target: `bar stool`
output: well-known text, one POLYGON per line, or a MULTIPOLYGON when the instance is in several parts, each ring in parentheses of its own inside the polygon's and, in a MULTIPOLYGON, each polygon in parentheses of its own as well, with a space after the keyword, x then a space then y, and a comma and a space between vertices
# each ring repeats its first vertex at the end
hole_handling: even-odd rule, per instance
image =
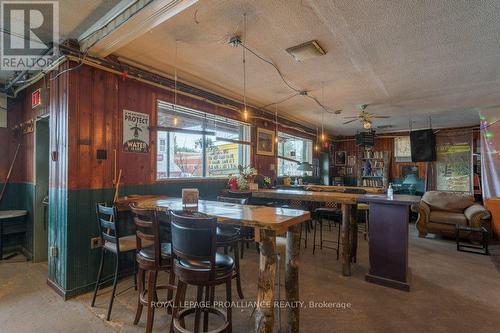
MULTIPOLYGON (((311 221, 308 221, 301 224, 300 237, 300 241, 304 240, 304 248, 307 248, 308 239, 307 235, 310 231, 311 227, 311 221)), ((311 210, 300 200, 296 200, 292 199, 291 201, 290 199, 287 205, 282 205, 281 208, 286 208, 304 210, 311 210)))
MULTIPOLYGON (((239 252, 239 246, 241 243, 241 251, 243 251, 244 244, 243 235, 243 229, 238 226, 228 225, 219 224, 217 228, 217 247, 221 247, 224 248, 224 254, 228 255, 228 248, 232 248, 233 250, 235 266, 235 273, 233 277, 236 281, 237 290, 239 298, 243 300, 244 296, 242 291, 241 282, 240 266, 239 259, 240 261, 239 252)), ((217 201, 221 202, 237 204, 246 205, 249 199, 243 198, 235 198, 218 196, 217 201)))
MULTIPOLYGON (((96 213, 100 237, 102 246, 101 249, 101 258, 91 305, 91 307, 95 307, 95 302, 98 291, 101 285, 109 281, 110 280, 101 281, 101 278, 106 254, 112 254, 115 258, 115 268, 112 291, 107 313, 106 320, 110 320, 111 313, 115 296, 119 267, 120 258, 129 252, 136 251, 137 245, 135 235, 122 235, 122 228, 118 219, 117 218, 116 207, 107 207, 106 205, 97 203, 96 206, 96 213)), ((136 268, 135 260, 134 261, 134 286, 137 290, 136 268)), ((151 241, 148 245, 152 245, 151 241)))
POLYGON ((360 203, 358 205, 357 203, 357 208, 358 212, 361 211, 365 212, 364 213, 364 230, 359 230, 359 232, 363 233, 364 240, 367 240, 367 236, 369 232, 369 206, 368 204, 360 203))
MULTIPOLYGON (((248 250, 249 244, 255 241, 254 229, 246 227, 240 227, 241 242, 242 244, 240 254, 240 258, 243 259, 245 246, 248 250)), ((248 191, 236 191, 226 190, 228 191, 223 191, 221 197, 232 199, 246 199, 245 203, 240 203, 244 201, 226 201, 229 202, 243 204, 248 204, 252 197, 252 192, 248 191)), ((259 251, 258 243, 256 244, 257 253, 259 251)))
MULTIPOLYGON (((313 255, 315 254, 316 242, 316 234, 319 225, 320 239, 320 243, 319 245, 320 249, 326 248, 336 250, 336 259, 339 260, 340 243, 340 231, 342 215, 337 203, 331 202, 326 202, 324 207, 317 208, 314 213, 316 217, 316 222, 314 227, 313 240, 313 255), (323 220, 326 219, 329 223, 333 222, 334 226, 338 226, 337 235, 337 241, 327 240, 323 240, 323 220), (331 247, 324 245, 322 245, 326 242, 336 244, 336 248, 331 247)), ((330 228, 331 231, 331 225, 330 228)))
POLYGON ((147 306, 147 313, 146 332, 151 333, 154 321, 154 310, 153 301, 158 301, 157 296, 157 290, 168 289, 167 300, 170 301, 173 297, 173 290, 175 290, 175 276, 172 267, 171 243, 161 243, 160 234, 160 229, 158 217, 158 212, 155 210, 137 208, 133 203, 130 206, 135 226, 136 226, 137 251, 136 260, 138 264, 139 290, 137 309, 133 324, 137 326, 142 314, 143 306, 147 306), (157 285, 157 277, 160 271, 169 272, 169 283, 165 285, 157 285), (148 272, 148 276, 147 287, 145 284, 145 276, 148 272))
POLYGON ((217 328, 210 331, 211 333, 222 332, 232 332, 232 317, 231 306, 227 307, 227 311, 208 306, 202 308, 199 306, 205 294, 204 300, 209 305, 213 304, 214 299, 213 288, 217 285, 226 284, 226 301, 230 304, 232 300, 231 291, 231 282, 234 275, 235 266, 234 261, 230 256, 222 254, 216 252, 217 246, 217 220, 202 213, 185 211, 171 211, 172 249, 174 261, 174 272, 178 279, 177 290, 174 303, 174 309, 171 321, 170 332, 189 332, 184 325, 185 317, 194 313, 194 332, 200 332, 200 318, 203 311, 203 332, 208 332, 209 312, 223 318, 224 324, 217 328), (180 304, 184 303, 187 285, 193 285, 197 287, 197 307, 180 309, 180 304))

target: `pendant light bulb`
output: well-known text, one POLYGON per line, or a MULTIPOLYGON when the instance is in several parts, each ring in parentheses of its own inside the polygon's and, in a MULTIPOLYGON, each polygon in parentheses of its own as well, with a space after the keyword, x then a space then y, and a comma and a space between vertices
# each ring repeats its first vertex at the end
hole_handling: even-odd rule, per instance
POLYGON ((246 122, 248 119, 248 112, 245 106, 243 113, 243 117, 246 122))
POLYGON ((174 117, 173 120, 173 125, 176 126, 177 126, 178 122, 178 118, 176 117, 174 117))
POLYGON ((316 152, 317 151, 319 150, 319 147, 316 143, 314 148, 316 152))
POLYGON ((371 122, 367 122, 369 121, 365 122, 364 121, 363 127, 366 129, 370 129, 372 126, 371 122))

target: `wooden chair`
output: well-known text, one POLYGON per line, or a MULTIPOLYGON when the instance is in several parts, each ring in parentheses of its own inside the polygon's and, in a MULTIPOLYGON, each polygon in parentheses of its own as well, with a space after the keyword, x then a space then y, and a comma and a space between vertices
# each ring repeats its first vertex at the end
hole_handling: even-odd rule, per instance
MULTIPOLYGON (((234 277, 236 281, 238 295, 240 299, 244 298, 241 285, 240 262, 239 252, 240 248, 239 245, 241 245, 241 250, 242 252, 247 239, 243 239, 249 235, 243 229, 238 226, 224 225, 220 224, 217 228, 217 247, 224 247, 224 253, 228 254, 228 248, 232 248, 234 256, 233 257, 235 264, 235 273, 234 277)), ((221 202, 238 204, 243 205, 247 205, 248 199, 244 198, 235 198, 218 196, 217 201, 221 202)))
MULTIPOLYGON (((115 270, 113 280, 113 284, 110 301, 108 307, 106 319, 110 320, 111 313, 115 296, 117 282, 119 269, 119 265, 121 257, 126 254, 133 251, 135 252, 137 247, 135 235, 123 235, 124 231, 117 217, 116 207, 108 207, 103 204, 96 204, 96 213, 100 237, 102 246, 101 249, 101 257, 93 296, 91 304, 91 308, 95 306, 95 302, 98 291, 101 285, 106 283, 110 280, 101 281, 101 280, 106 254, 112 254, 115 258, 115 270)), ((136 270, 135 261, 134 262, 134 287, 137 288, 136 270)))
POLYGON ((137 208, 133 203, 130 207, 136 228, 137 250, 136 260, 138 265, 138 277, 139 291, 137 309, 133 325, 137 325, 142 315, 143 306, 147 306, 147 313, 146 332, 151 333, 154 321, 154 310, 153 301, 158 301, 157 296, 157 290, 168 289, 168 301, 172 300, 175 287, 175 276, 172 267, 171 243, 161 243, 158 211, 154 210, 137 208), (165 285, 157 285, 157 277, 159 271, 164 271, 169 273, 169 283, 165 285), (148 274, 147 287, 145 280, 145 274, 148 274))
POLYGON ((203 297, 206 303, 211 304, 214 300, 214 286, 226 284, 226 302, 232 302, 231 290, 231 282, 234 275, 235 266, 234 261, 230 256, 222 254, 216 252, 217 246, 217 219, 198 212, 180 211, 171 211, 172 249, 174 260, 174 270, 178 280, 177 290, 174 303, 174 309, 171 322, 170 332, 189 332, 186 328, 184 322, 187 315, 194 313, 194 332, 200 332, 200 318, 203 311, 203 332, 207 332, 208 328, 209 312, 218 316, 225 322, 220 327, 210 330, 211 333, 222 332, 232 332, 232 316, 231 307, 227 307, 227 311, 209 306, 180 309, 180 304, 184 303, 187 285, 193 285, 197 287, 197 304, 201 304, 203 297))

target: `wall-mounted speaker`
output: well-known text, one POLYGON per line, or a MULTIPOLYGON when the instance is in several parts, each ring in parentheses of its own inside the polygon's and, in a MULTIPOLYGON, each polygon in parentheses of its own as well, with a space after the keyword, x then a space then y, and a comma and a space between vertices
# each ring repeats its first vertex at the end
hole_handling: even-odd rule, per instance
POLYGON ((355 139, 356 137, 356 144, 357 146, 361 146, 365 148, 371 148, 374 146, 375 142, 375 134, 374 130, 369 132, 361 132, 357 134, 356 133, 355 139))
POLYGON ((423 130, 413 131, 410 132, 411 150, 411 156, 412 162, 428 162, 436 160, 436 144, 435 135, 432 129, 423 130))

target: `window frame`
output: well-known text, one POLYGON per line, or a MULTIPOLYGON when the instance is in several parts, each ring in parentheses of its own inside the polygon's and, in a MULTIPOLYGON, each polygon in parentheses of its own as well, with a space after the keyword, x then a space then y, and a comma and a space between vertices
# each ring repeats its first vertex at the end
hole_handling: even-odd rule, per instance
MULTIPOLYGON (((310 155, 310 160, 306 160, 304 161, 309 163, 313 164, 314 157, 313 144, 313 140, 305 137, 293 134, 283 131, 277 131, 278 141, 281 133, 289 137, 295 138, 301 140, 303 143, 303 149, 305 150, 308 144, 310 147, 310 152, 308 152, 310 155)), ((280 155, 280 143, 278 142, 276 149, 276 165, 277 163, 276 173, 277 177, 283 177, 287 176, 296 177, 303 177, 304 172, 299 171, 300 175, 288 175, 284 174, 280 175, 280 159, 291 162, 300 163, 305 162, 299 160, 280 155)), ((308 173, 312 174, 306 176, 311 176, 315 173, 310 171, 308 173)))
POLYGON ((207 117, 211 117, 216 121, 229 121, 239 124, 244 133, 241 134, 247 137, 249 141, 225 138, 216 136, 217 130, 206 130, 207 122, 202 123, 202 130, 192 130, 169 126, 163 126, 158 124, 159 120, 160 107, 168 108, 173 106, 174 104, 161 98, 155 98, 154 102, 155 108, 155 119, 156 125, 154 128, 157 144, 155 148, 153 163, 154 172, 152 176, 154 182, 168 182, 205 181, 227 179, 228 175, 209 176, 206 146, 205 144, 208 136, 213 135, 217 141, 237 144, 241 146, 247 146, 248 150, 244 152, 248 164, 251 163, 252 143, 252 125, 246 122, 240 121, 230 117, 218 115, 213 113, 182 106, 176 104, 177 112, 181 112, 184 110, 207 117), (202 172, 203 176, 185 177, 169 177, 171 165, 168 155, 170 147, 170 133, 177 133, 197 134, 201 135, 204 145, 202 149, 202 172), (166 159, 167 177, 163 178, 158 178, 158 163, 159 145, 158 132, 166 132, 165 152, 167 155, 166 159))

